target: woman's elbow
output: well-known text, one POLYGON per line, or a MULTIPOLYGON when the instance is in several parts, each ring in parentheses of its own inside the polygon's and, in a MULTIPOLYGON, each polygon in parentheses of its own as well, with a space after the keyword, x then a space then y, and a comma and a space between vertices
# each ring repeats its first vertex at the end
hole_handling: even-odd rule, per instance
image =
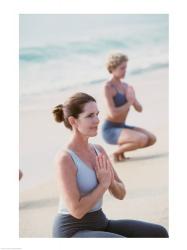
POLYGON ((126 194, 126 190, 122 190, 124 191, 119 195, 118 199, 121 200, 123 200, 125 198, 126 194))
POLYGON ((78 207, 76 208, 72 208, 70 211, 70 213, 74 218, 78 219, 82 219, 84 217, 85 213, 78 207))
POLYGON ((117 197, 119 200, 123 200, 125 198, 125 194, 122 194, 117 197))
POLYGON ((82 219, 83 218, 82 214, 76 213, 78 212, 71 212, 71 214, 74 218, 78 219, 82 219))
POLYGON ((138 112, 142 112, 143 111, 143 107, 140 105, 139 104, 136 108, 136 109, 138 112))

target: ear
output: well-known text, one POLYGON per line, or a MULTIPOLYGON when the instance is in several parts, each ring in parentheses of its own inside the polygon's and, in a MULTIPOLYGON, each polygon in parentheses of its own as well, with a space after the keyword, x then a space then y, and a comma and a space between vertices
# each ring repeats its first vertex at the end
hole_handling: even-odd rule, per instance
POLYGON ((70 116, 69 118, 68 116, 68 120, 70 124, 72 127, 76 127, 77 123, 77 119, 72 116, 70 116))

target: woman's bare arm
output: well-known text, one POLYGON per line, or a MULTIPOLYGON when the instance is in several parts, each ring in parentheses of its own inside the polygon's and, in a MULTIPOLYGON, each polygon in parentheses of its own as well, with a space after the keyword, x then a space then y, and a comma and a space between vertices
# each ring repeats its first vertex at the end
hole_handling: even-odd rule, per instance
POLYGON ((136 98, 135 99, 135 100, 133 104, 133 108, 134 107, 136 111, 141 112, 143 111, 143 107, 142 106, 136 98))
POLYGON ((135 109, 136 111, 141 112, 142 112, 143 109, 142 106, 137 99, 135 95, 135 93, 134 88, 126 83, 125 84, 126 96, 128 96, 129 88, 130 90, 130 91, 134 93, 134 100, 132 104, 132 105, 135 109))
POLYGON ((111 168, 113 172, 113 178, 114 176, 112 183, 111 181, 111 185, 109 187, 109 192, 116 198, 121 200, 124 199, 125 195, 126 195, 126 191, 124 183, 122 181, 117 174, 117 173, 112 166, 112 165, 108 156, 104 149, 100 145, 96 145, 96 146, 99 150, 100 152, 106 156, 109 161, 111 165, 111 168))
POLYGON ((64 198, 66 204, 69 210, 71 215, 79 219, 83 217, 97 202, 103 195, 107 189, 101 184, 98 184, 98 185, 93 191, 86 195, 81 197, 77 184, 76 178, 77 170, 71 158, 68 154, 69 153, 64 153, 59 157, 57 158, 56 162, 57 170, 57 174, 60 191, 64 198))
POLYGON ((118 199, 123 200, 126 195, 126 191, 125 186, 124 184, 118 176, 116 172, 113 167, 112 168, 114 175, 114 179, 109 188, 109 191, 114 197, 118 199))

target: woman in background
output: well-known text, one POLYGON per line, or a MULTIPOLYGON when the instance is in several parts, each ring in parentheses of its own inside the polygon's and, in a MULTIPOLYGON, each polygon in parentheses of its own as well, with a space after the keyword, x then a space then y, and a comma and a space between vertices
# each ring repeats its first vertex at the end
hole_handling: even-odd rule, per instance
POLYGON ((127 117, 131 107, 132 107, 138 112, 142 112, 143 109, 142 106, 137 99, 133 87, 122 81, 125 76, 127 68, 128 57, 125 55, 120 53, 116 53, 111 55, 108 59, 107 66, 108 71, 112 74, 111 80, 106 83, 104 87, 104 94, 107 106, 107 112, 106 119, 102 127, 102 133, 103 137, 108 144, 118 145, 117 150, 113 153, 114 161, 120 161, 125 159, 124 152, 135 150, 141 148, 148 147, 152 145, 156 142, 156 137, 151 133, 145 129, 134 126, 130 126, 126 124, 127 117))

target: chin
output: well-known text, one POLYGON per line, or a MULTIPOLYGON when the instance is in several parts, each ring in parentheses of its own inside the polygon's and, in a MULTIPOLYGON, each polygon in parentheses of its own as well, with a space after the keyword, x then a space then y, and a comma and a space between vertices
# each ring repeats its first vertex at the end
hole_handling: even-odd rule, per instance
POLYGON ((93 132, 92 134, 91 132, 89 136, 91 137, 95 137, 97 134, 97 132, 93 132))
POLYGON ((90 135, 90 137, 94 137, 98 134, 97 133, 93 133, 95 134, 90 135))

